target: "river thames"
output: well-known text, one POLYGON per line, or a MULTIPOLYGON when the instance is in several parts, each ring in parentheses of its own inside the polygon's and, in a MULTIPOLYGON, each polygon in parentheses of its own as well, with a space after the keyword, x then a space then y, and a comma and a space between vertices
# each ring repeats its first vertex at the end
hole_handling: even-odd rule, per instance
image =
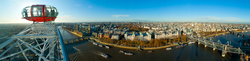
MULTIPOLYGON (((84 41, 80 42, 72 44, 67 44, 66 47, 69 57, 70 60, 73 61, 239 61, 240 59, 240 55, 237 54, 227 53, 225 57, 222 57, 221 55, 221 51, 215 50, 209 47, 204 47, 204 45, 198 45, 197 43, 188 45, 186 47, 182 48, 174 48, 173 46, 173 49, 168 51, 164 49, 159 49, 155 50, 154 49, 152 53, 148 53, 147 50, 142 51, 138 51, 129 49, 127 49, 112 47, 109 49, 108 49, 104 47, 100 47, 91 43, 87 41, 84 41), (134 55, 129 56, 118 52, 121 50, 134 53, 134 55), (107 59, 106 59, 99 55, 99 54, 104 53, 109 55, 111 57, 107 59)), ((239 37, 231 34, 228 34, 224 35, 216 36, 215 38, 211 39, 216 41, 219 40, 224 44, 228 41, 231 41, 231 45, 238 47, 241 44, 236 40, 245 39, 247 38, 239 37)), ((79 38, 76 36, 71 34, 64 30, 61 30, 62 35, 65 40, 71 40, 69 39, 79 38)))

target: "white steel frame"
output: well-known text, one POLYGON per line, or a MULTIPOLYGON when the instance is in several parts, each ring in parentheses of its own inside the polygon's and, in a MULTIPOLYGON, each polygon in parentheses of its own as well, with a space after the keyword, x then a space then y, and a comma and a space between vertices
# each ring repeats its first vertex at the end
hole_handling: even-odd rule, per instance
POLYGON ((63 60, 63 54, 62 56, 61 46, 59 42, 59 37, 57 33, 57 29, 56 28, 55 23, 51 22, 38 23, 34 23, 25 28, 25 29, 16 35, 13 35, 12 38, 1 44, 0 45, 0 49, 2 52, 0 51, 0 61, 3 60, 18 60, 22 58, 23 59, 22 57, 24 57, 25 60, 30 61, 28 60, 32 60, 35 58, 31 59, 28 57, 35 57, 39 60, 37 61, 55 61, 53 60, 59 61, 63 60), (30 56, 29 54, 30 52, 35 56, 30 56), (29 53, 26 53, 28 52, 29 50, 29 53))

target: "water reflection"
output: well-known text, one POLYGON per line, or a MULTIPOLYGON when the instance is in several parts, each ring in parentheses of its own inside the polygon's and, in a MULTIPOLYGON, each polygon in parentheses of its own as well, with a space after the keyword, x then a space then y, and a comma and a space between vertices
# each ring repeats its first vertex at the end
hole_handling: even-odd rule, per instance
POLYGON ((223 59, 221 56, 221 51, 217 51, 217 50, 214 51, 210 48, 209 47, 205 48, 204 45, 192 44, 194 45, 189 45, 183 48, 177 49, 174 48, 173 50, 167 51, 164 49, 153 50, 153 52, 151 53, 147 53, 147 51, 139 51, 127 49, 118 48, 112 47, 114 48, 107 49, 103 47, 96 46, 89 42, 81 42, 83 43, 73 44, 67 45, 67 51, 71 51, 69 55, 70 56, 70 60, 77 60, 75 59, 82 61, 163 61, 167 60, 172 61, 212 61, 220 61, 224 60, 229 61, 234 61, 239 59, 237 54, 233 54, 229 53, 223 59), (123 50, 129 52, 131 52, 135 53, 134 55, 130 56, 125 55, 121 53, 119 53, 119 50, 123 50), (109 55, 113 57, 106 59, 98 55, 98 52, 109 54, 109 55), (72 48, 73 46, 78 49, 80 50, 80 52, 73 48, 72 48), (73 53, 72 50, 75 50, 73 53))
POLYGON ((65 30, 61 29, 59 29, 61 33, 63 40, 66 41, 74 39, 79 38, 79 37, 72 34, 65 30))
POLYGON ((249 38, 241 37, 237 37, 236 35, 230 34, 226 34, 228 35, 223 35, 217 36, 211 39, 215 42, 218 42, 216 41, 220 40, 222 44, 227 44, 227 41, 231 41, 231 44, 229 44, 235 47, 240 47, 240 42, 237 41, 241 40, 245 40, 249 38))

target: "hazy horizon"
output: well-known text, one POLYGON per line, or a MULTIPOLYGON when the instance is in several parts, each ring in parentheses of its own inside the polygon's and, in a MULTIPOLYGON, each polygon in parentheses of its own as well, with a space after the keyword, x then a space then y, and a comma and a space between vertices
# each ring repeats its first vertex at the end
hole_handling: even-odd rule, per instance
MULTIPOLYGON (((235 24, 250 24, 250 22, 201 22, 193 21, 191 22, 204 23, 222 23, 235 24)), ((99 23, 97 22, 55 22, 58 23, 99 23)), ((27 23, 0 23, 1 24, 31 24, 33 22, 29 22, 27 23)), ((185 22, 168 22, 171 23, 187 23, 185 22)), ((155 23, 153 22, 145 22, 148 23, 155 23)), ((169 23, 167 22, 162 22, 165 23, 169 23)), ((157 23, 159 22, 154 22, 157 23)), ((100 22, 101 22, 101 21, 100 20, 100 22)), ((110 20, 110 22, 111 22, 111 21, 110 20)))

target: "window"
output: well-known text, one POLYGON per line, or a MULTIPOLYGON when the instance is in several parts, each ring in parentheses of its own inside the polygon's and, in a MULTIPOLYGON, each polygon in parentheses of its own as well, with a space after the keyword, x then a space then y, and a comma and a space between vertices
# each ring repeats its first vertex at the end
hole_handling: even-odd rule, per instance
POLYGON ((51 17, 56 17, 56 9, 53 7, 51 7, 51 17))
POLYGON ((56 8, 55 7, 46 5, 46 15, 44 16, 49 17, 56 17, 58 14, 58 12, 56 8))
POLYGON ((29 6, 27 7, 25 7, 22 12, 22 16, 25 17, 31 17, 30 10, 31 7, 29 6))
POLYGON ((42 17, 43 15, 43 13, 42 8, 43 10, 42 6, 34 6, 33 9, 33 17, 42 17))
POLYGON ((46 13, 45 17, 51 17, 51 6, 46 5, 46 13))
POLYGON ((58 16, 59 13, 55 7, 54 6, 55 13, 55 17, 58 16))

